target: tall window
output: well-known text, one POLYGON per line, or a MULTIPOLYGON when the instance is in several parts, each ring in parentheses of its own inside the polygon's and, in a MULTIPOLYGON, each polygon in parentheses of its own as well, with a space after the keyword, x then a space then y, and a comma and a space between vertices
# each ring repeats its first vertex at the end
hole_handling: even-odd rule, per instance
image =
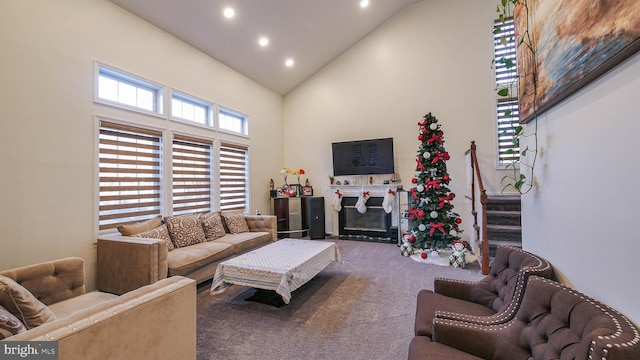
POLYGON ((100 65, 98 79, 98 98, 115 104, 156 113, 162 114, 162 88, 159 86, 135 77, 101 66, 100 65))
POLYGON ((162 132, 103 121, 100 121, 99 134, 99 230, 113 229, 120 224, 131 223, 160 215, 161 171, 161 154, 162 132))
POLYGON ((244 146, 222 143, 220 147, 220 210, 247 210, 248 204, 247 198, 248 196, 248 173, 247 168, 248 148, 244 146))
POLYGON ((246 116, 224 109, 220 109, 218 115, 219 127, 220 129, 236 133, 243 135, 248 135, 248 120, 246 116))
POLYGON ((204 140, 175 134, 173 141, 172 157, 173 185, 173 215, 178 215, 190 213, 203 213, 211 210, 211 175, 212 163, 211 159, 212 141, 204 140))
POLYGON ((513 18, 507 18, 503 23, 498 20, 494 21, 494 57, 495 83, 497 89, 507 89, 507 91, 501 91, 500 94, 496 94, 496 104, 498 155, 498 165, 504 166, 510 164, 519 159, 520 154, 518 144, 514 144, 514 136, 516 127, 520 126, 519 122, 518 77, 516 63, 516 49, 515 28, 513 18))

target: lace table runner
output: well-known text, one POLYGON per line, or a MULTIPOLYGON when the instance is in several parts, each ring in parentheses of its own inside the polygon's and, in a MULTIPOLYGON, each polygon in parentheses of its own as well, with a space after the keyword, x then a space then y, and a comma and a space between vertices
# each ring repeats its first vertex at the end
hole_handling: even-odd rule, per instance
POLYGON ((234 284, 269 290, 273 290, 281 296, 286 304, 290 302, 292 292, 307 282, 327 266, 331 261, 341 261, 339 249, 335 243, 322 241, 291 239, 283 239, 276 242, 223 262, 219 264, 212 281, 211 294, 216 294, 223 291, 229 284, 234 284))

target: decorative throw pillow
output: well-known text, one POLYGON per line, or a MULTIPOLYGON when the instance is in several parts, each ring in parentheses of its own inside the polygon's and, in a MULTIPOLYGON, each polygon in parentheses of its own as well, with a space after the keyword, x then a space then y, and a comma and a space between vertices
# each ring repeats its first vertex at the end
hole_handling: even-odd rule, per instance
POLYGON ((165 218, 165 223, 171 239, 176 248, 179 248, 203 242, 205 241, 205 236, 203 228, 201 224, 200 214, 189 214, 191 215, 170 216, 165 218))
POLYGON ((135 237, 161 239, 165 241, 168 251, 174 250, 175 247, 172 241, 168 232, 167 227, 164 223, 158 227, 141 233, 135 235, 135 237))
POLYGON ((209 241, 217 239, 227 235, 223 225, 219 212, 214 213, 209 213, 202 216, 202 224, 205 235, 206 240, 209 241))
POLYGON ((222 216, 231 234, 236 234, 246 232, 250 232, 243 213, 231 213, 222 213, 222 216))
POLYGON ((45 305, 37 299, 27 290, 19 284, 10 278, 0 275, 0 306, 2 306, 14 315, 25 325, 27 329, 31 329, 43 324, 57 319, 56 315, 45 305))
POLYGON ((17 334, 27 331, 26 327, 24 325, 21 321, 10 312, 4 308, 5 307, 0 306, 0 340, 4 339, 17 334))
POLYGON ((138 234, 156 228, 162 224, 162 217, 160 215, 148 220, 134 223, 130 224, 122 225, 117 226, 117 230, 124 236, 130 236, 138 234))

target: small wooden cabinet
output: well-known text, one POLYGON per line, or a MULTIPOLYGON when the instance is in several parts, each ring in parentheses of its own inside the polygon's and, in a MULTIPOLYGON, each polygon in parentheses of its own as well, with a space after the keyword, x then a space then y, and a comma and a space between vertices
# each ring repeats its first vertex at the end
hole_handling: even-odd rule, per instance
POLYGON ((277 232, 278 238, 293 237, 302 237, 311 236, 311 238, 325 238, 324 209, 324 198, 320 197, 290 197, 288 198, 272 198, 273 208, 273 213, 277 218, 277 232))

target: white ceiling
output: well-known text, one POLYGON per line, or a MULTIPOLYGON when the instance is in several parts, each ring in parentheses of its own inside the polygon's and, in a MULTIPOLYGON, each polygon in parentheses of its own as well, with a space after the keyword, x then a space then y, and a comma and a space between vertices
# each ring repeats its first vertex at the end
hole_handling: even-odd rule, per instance
POLYGON ((285 95, 352 46, 385 21, 409 5, 422 0, 371 0, 367 8, 360 8, 360 0, 109 0, 209 55, 213 58, 280 94, 285 95), (236 16, 229 20, 223 16, 223 9, 228 6, 234 8, 236 16), (267 36, 271 42, 264 48, 258 45, 259 36, 267 36), (295 64, 289 68, 284 65, 285 58, 294 58, 295 64))

